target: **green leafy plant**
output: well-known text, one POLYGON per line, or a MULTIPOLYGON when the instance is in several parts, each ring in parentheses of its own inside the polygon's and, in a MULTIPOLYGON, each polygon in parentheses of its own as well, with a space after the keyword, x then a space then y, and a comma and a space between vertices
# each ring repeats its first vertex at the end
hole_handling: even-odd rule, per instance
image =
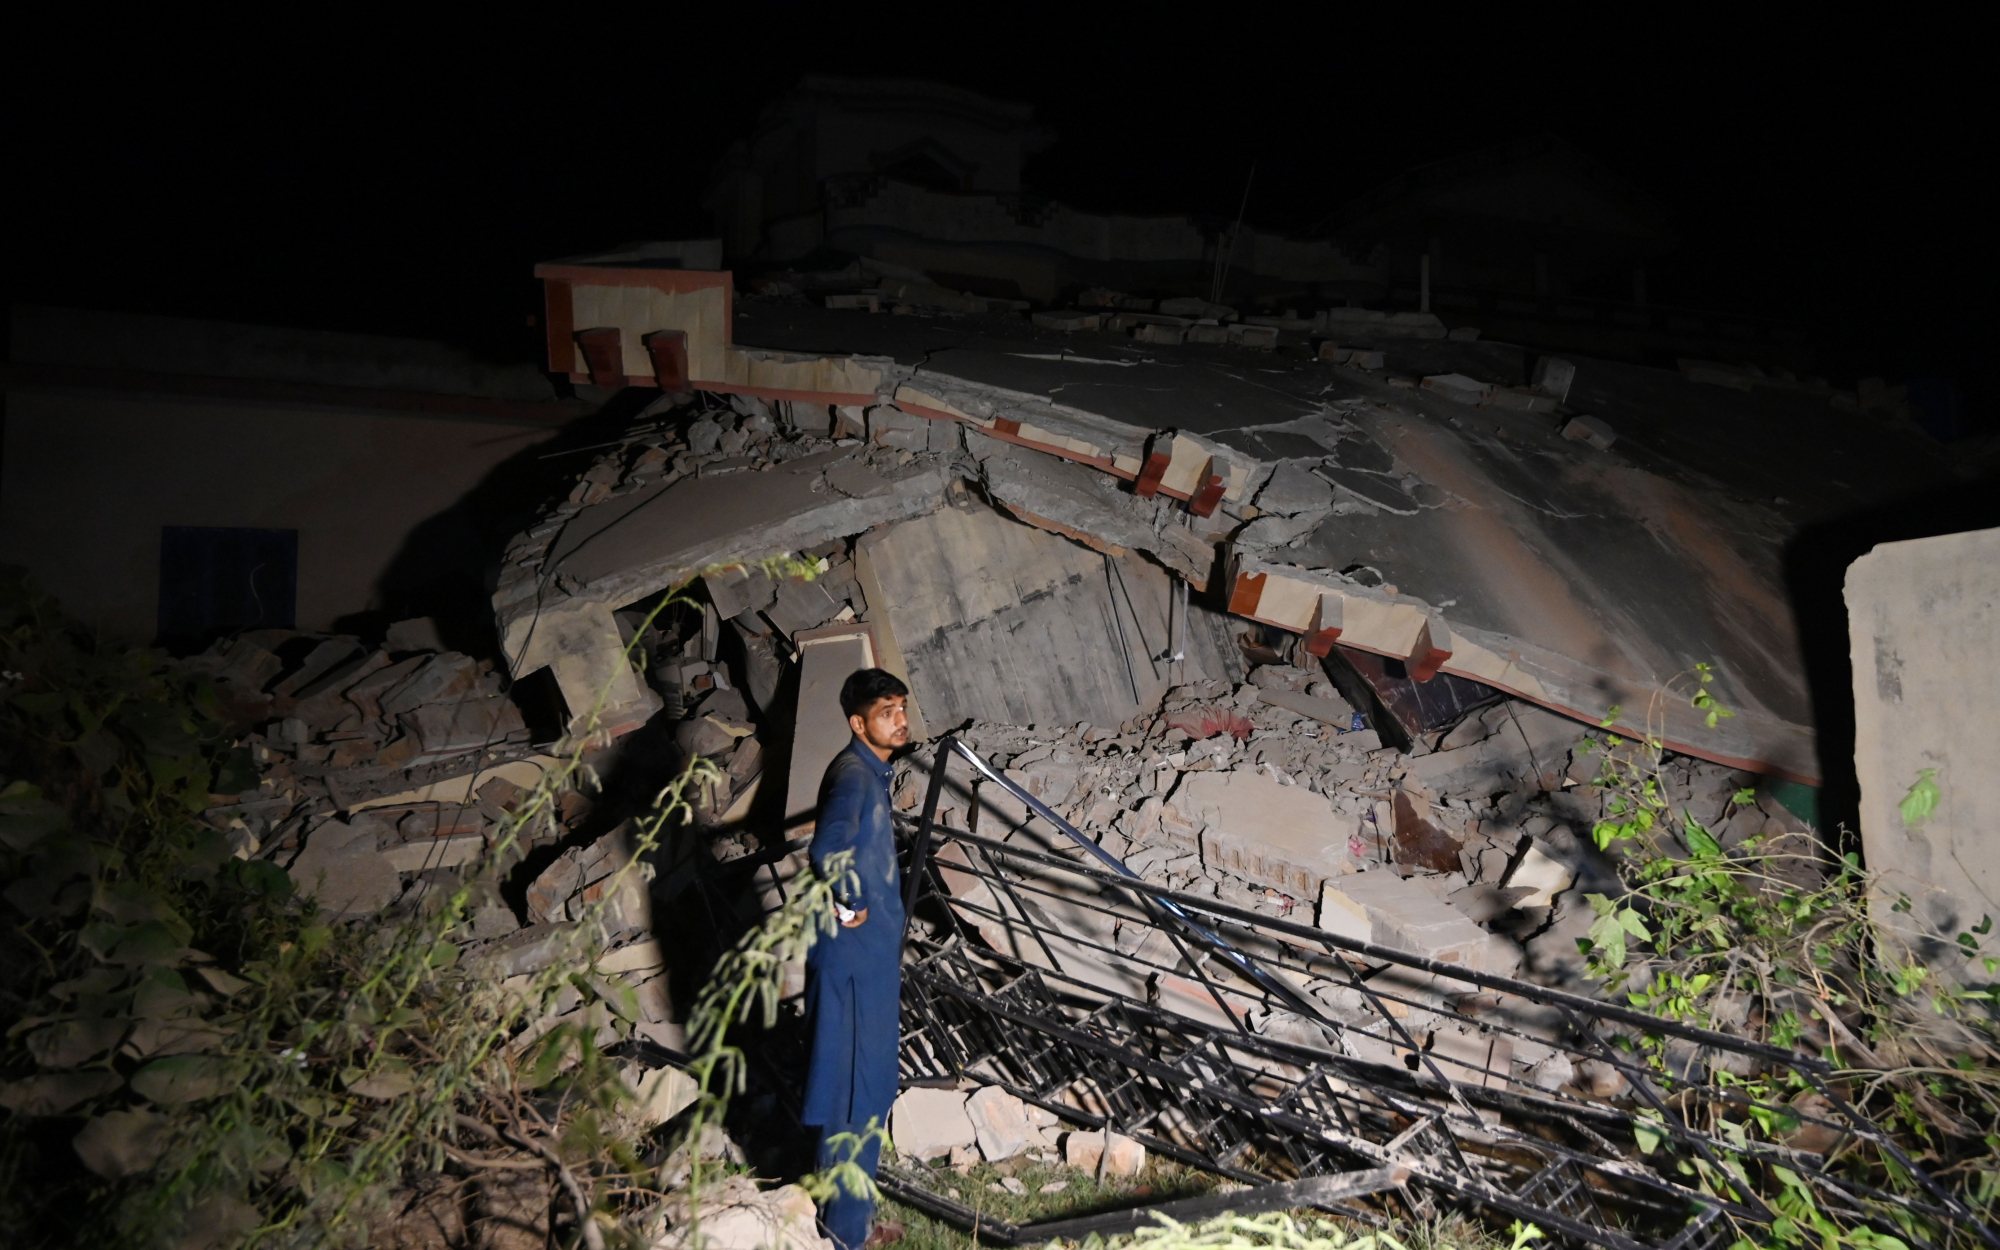
MULTIPOLYGON (((1816 1054, 1834 1069, 1838 1088, 1975 1212, 1991 1221, 2000 1187, 2000 1045, 1991 1016, 1992 991, 1971 976, 1939 979, 1911 953, 1922 936, 1992 977, 1995 962, 1982 951, 1990 919, 1953 935, 1886 935, 1868 904, 1873 885, 1856 855, 1830 856, 1808 838, 1749 839, 1729 849, 1692 811, 1675 810, 1662 779, 1664 744, 1651 730, 1636 740, 1608 734, 1598 742, 1605 814, 1592 831, 1597 847, 1618 853, 1625 893, 1586 896, 1594 917, 1583 946, 1592 972, 1633 1006, 1661 1017, 1816 1054)), ((1813 1187, 1790 1168, 1761 1162, 1753 1144, 1817 1150, 1804 1118, 1818 1097, 1795 1072, 1780 1065, 1720 1066, 1674 1050, 1662 1035, 1635 1033, 1621 1039, 1667 1092, 1700 1083, 1727 1096, 1683 1104, 1701 1109, 1698 1127, 1725 1146, 1718 1159, 1684 1158, 1677 1166, 1720 1197, 1758 1196, 1777 1216, 1767 1229, 1744 1228, 1740 1245, 1888 1247, 1972 1237, 1966 1230, 1932 1227, 1892 1200, 1873 1205, 1860 1216, 1825 1211, 1813 1187)), ((1885 1193, 1914 1193, 1914 1180, 1882 1143, 1855 1137, 1824 1145, 1831 1169, 1885 1193)), ((1934 776, 1927 769, 1903 803, 1904 823, 1919 824, 1937 802, 1934 776)), ((1712 672, 1700 665, 1690 699, 1712 725, 1729 714, 1711 693, 1712 672)), ((1657 1113, 1641 1113, 1634 1120, 1635 1147, 1652 1154, 1668 1139, 1657 1113)), ((1754 803, 1754 789, 1735 793, 1733 804, 1754 803)))
MULTIPOLYGON (((642 895, 647 856, 691 815, 690 797, 716 770, 701 760, 673 780, 628 834, 628 855, 581 918, 558 930, 537 971, 513 978, 461 953, 475 902, 492 895, 518 844, 555 830, 561 794, 595 782, 583 757, 604 699, 580 718, 565 756, 515 807, 482 860, 418 907, 384 918, 333 924, 293 894, 289 876, 201 817, 212 797, 255 785, 251 760, 233 743, 212 689, 161 653, 98 643, 17 575, 0 580, 0 863, 9 884, 0 898, 19 953, 0 973, 11 1026, 0 1062, 0 1210, 10 1226, 48 1243, 358 1245, 410 1178, 448 1168, 466 1178, 540 1170, 563 1198, 570 1236, 593 1248, 640 1238, 641 1211, 664 1195, 623 1112, 634 1096, 604 1048, 630 1034, 639 1016, 631 988, 596 972, 608 910, 642 895)), ((773 575, 811 575, 802 561, 765 561, 773 575)), ((685 601, 685 586, 659 599, 653 614, 685 601)), ((814 922, 791 917, 793 938, 814 922)))

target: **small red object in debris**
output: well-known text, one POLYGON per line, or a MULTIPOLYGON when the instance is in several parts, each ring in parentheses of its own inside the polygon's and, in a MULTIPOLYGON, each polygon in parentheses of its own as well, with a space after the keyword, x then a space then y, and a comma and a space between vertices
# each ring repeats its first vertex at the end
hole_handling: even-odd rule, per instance
POLYGON ((1240 741, 1248 741, 1254 730, 1254 724, 1242 715, 1226 708, 1206 707, 1185 710, 1171 714, 1166 721, 1168 725, 1194 739, 1204 740, 1227 732, 1240 741))

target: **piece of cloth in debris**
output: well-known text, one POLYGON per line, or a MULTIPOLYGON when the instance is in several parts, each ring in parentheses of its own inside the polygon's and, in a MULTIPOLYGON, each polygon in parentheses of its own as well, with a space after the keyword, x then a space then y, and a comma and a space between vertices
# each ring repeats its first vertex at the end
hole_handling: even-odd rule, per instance
MULTIPOLYGON (((842 852, 852 852, 851 875, 835 883, 835 895, 845 906, 868 914, 860 925, 820 935, 809 952, 807 996, 811 1049, 801 1120, 819 1128, 818 1165, 823 1168, 847 1155, 835 1138, 884 1127, 898 1088, 900 953, 904 913, 891 824, 892 766, 881 760, 857 737, 830 763, 822 782, 818 815, 809 855, 814 872, 825 874, 827 860, 842 852)), ((873 1199, 838 1189, 820 1208, 825 1230, 843 1250, 859 1250, 873 1217, 873 1199)), ((872 1178, 878 1154, 878 1140, 870 1137, 855 1159, 872 1178)))

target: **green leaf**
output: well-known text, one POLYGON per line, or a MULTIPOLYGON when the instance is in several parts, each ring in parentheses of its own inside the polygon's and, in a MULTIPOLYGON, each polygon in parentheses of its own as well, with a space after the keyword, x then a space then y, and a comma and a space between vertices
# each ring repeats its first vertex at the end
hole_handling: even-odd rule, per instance
POLYGON ((1616 915, 1607 912, 1598 916, 1593 922, 1588 932, 1594 954, 1598 955, 1608 969, 1615 970, 1623 967, 1626 959, 1626 942, 1627 930, 1616 915))
POLYGON ((1721 847, 1715 838, 1689 813, 1683 811, 1684 834, 1691 853, 1698 858, 1714 858, 1721 856, 1721 847))
POLYGON ((118 1089, 124 1082, 116 1073, 99 1070, 32 1075, 16 1081, 0 1082, 0 1106, 17 1114, 41 1116, 59 1115, 88 1100, 118 1089))
POLYGON ((0 791, 0 843, 15 851, 28 850, 65 824, 63 809, 43 797, 40 788, 25 781, 13 781, 0 791))
POLYGON ((1927 768, 1920 771, 1917 778, 1899 804, 1899 813, 1905 826, 1913 829, 1920 825, 1932 815, 1941 796, 1939 787, 1935 779, 1937 769, 1927 768))
POLYGON ((367 1073, 354 1072, 344 1083, 351 1093, 377 1101, 388 1101, 414 1091, 417 1087, 416 1076, 405 1062, 392 1058, 382 1060, 375 1070, 367 1073))
POLYGON ((25 1042, 28 1051, 39 1066, 48 1069, 72 1068, 98 1058, 116 1047, 123 1038, 127 1027, 125 1021, 110 1018, 64 1020, 29 1034, 25 1042))
POLYGON ((86 1167, 101 1177, 116 1180, 140 1174, 150 1169, 165 1152, 172 1134, 171 1120, 146 1109, 128 1109, 108 1112, 90 1119, 72 1141, 73 1148, 86 1167))
POLYGON ((1642 1154, 1651 1154, 1667 1139, 1663 1126, 1656 1121, 1642 1117, 1634 1119, 1634 1133, 1636 1143, 1642 1154))
POLYGON ((235 1066, 218 1057, 206 1055, 178 1055, 152 1060, 133 1075, 131 1083, 134 1090, 157 1105, 172 1106, 213 1098, 230 1090, 236 1081, 235 1066))

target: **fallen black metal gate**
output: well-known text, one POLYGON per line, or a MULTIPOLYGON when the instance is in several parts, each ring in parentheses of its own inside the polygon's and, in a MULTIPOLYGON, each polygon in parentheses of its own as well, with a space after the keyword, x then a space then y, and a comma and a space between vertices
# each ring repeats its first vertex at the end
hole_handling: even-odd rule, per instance
MULTIPOLYGON (((903 1019, 905 1080, 975 1077, 1078 1122, 1133 1136, 1154 1152, 1257 1186, 1258 1203, 1299 1178, 1388 1174, 1456 1202, 1531 1222, 1573 1243, 1633 1250, 1643 1246, 1722 1248, 1774 1215, 1753 1197, 1723 1201, 1697 1190, 1686 1174, 1782 1165, 1810 1184, 1822 1209, 1862 1221, 1886 1194, 1830 1170, 1825 1161, 1852 1139, 1866 1139, 1911 1172, 1928 1197, 1902 1205, 1998 1247, 2000 1239, 1844 1099, 1816 1058, 1666 1021, 1582 997, 1361 942, 1213 899, 1175 893, 1144 881, 954 737, 940 743, 923 812, 912 831, 903 1019), (1023 805, 1033 817, 1004 841, 940 827, 935 818, 952 756, 1023 805), (1765 1108, 1698 1077, 1714 1068, 1775 1070, 1818 1098, 1812 1107, 1765 1108), (1786 1114, 1821 1136, 1815 1151, 1740 1137, 1729 1126, 1765 1111, 1786 1114), (1665 1038, 1680 1081, 1653 1074, 1618 1043, 1642 1032, 1665 1038), (1567 1077, 1588 1070, 1620 1089, 1611 1100, 1581 1096, 1567 1077)), ((887 1186, 949 1216, 949 1200, 913 1191, 914 1179, 891 1171, 887 1186)), ((1062 1235, 1049 1225, 995 1230, 1001 1242, 1062 1235)), ((1344 1210, 1332 1189, 1310 1205, 1344 1210)))

